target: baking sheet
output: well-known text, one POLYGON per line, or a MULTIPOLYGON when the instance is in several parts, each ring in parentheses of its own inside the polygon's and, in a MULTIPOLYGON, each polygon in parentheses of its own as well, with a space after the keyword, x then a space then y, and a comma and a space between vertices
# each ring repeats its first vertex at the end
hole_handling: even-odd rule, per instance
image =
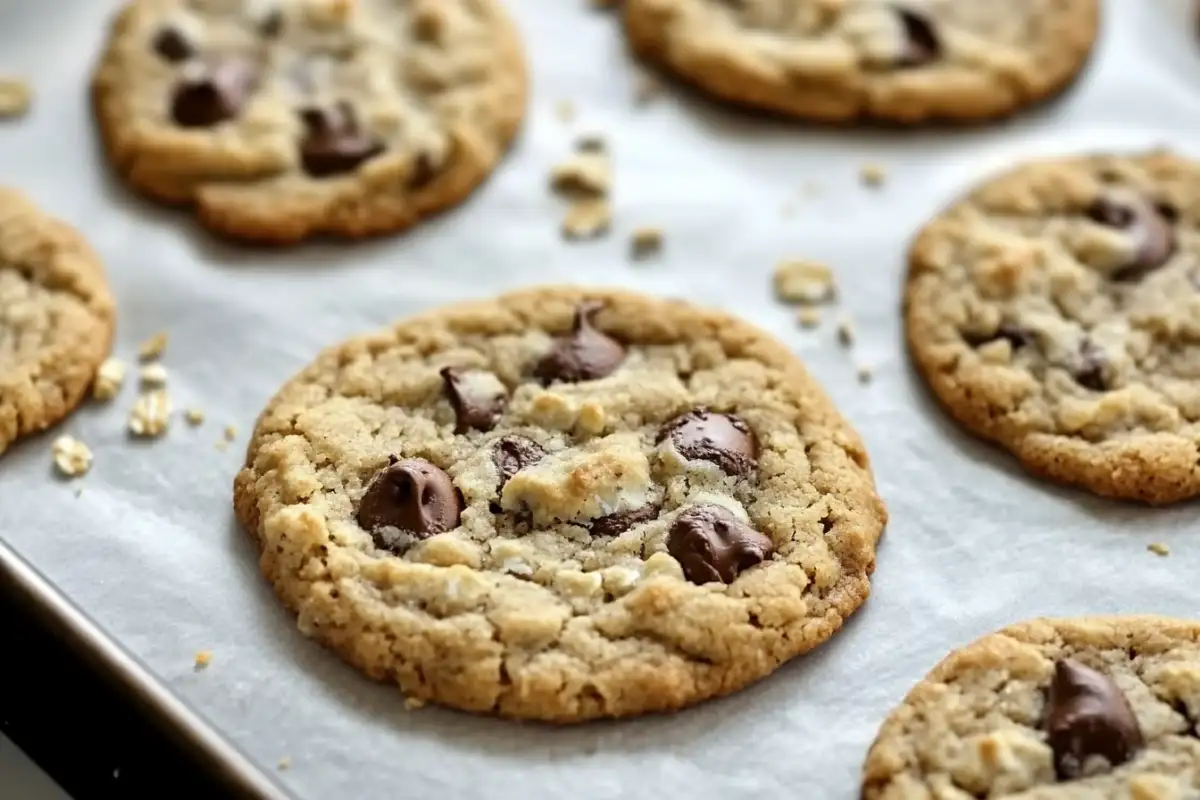
POLYGON ((124 431, 135 379, 111 406, 88 405, 55 432, 17 446, 0 461, 0 533, 166 682, 268 770, 290 758, 281 779, 302 798, 481 797, 663 798, 855 797, 862 757, 884 715, 945 652, 1005 623, 1040 614, 1147 612, 1197 616, 1195 577, 1200 568, 1196 505, 1150 510, 1043 485, 1024 475, 1011 458, 963 434, 938 411, 905 361, 898 313, 904 249, 919 224, 973 181, 1020 158, 1059 152, 1167 144, 1195 154, 1200 112, 1200 51, 1186 0, 1108 0, 1102 40, 1089 71, 1071 95, 1008 124, 955 132, 837 131, 750 118, 673 90, 642 110, 632 104, 636 74, 612 18, 588 9, 585 0, 508 0, 526 40, 535 90, 522 140, 491 182, 466 205, 400 238, 272 252, 225 245, 196 228, 187 213, 163 210, 135 198, 103 170, 87 105, 86 80, 115 2, 92 0, 0 1, 0 71, 27 74, 38 92, 32 117, 0 127, 0 182, 15 185, 84 231, 106 260, 121 308, 117 354, 131 359, 140 340, 163 329, 172 335, 165 359, 176 408, 203 408, 209 421, 193 429, 177 418, 166 439, 133 443, 124 431), (801 355, 866 440, 892 520, 882 544, 873 598, 830 643, 739 694, 676 715, 561 729, 478 718, 436 708, 406 712, 396 690, 369 682, 300 634, 257 573, 255 553, 230 512, 230 485, 255 415, 277 387, 327 344, 441 303, 547 281, 619 285, 724 307, 773 331, 801 355), (545 189, 546 173, 581 132, 604 133, 616 159, 614 234, 595 243, 565 244, 557 233, 564 206, 545 189), (769 272, 786 256, 826 260, 837 269, 841 313, 853 318, 858 341, 849 353, 837 345, 833 320, 808 333, 770 295, 769 272), (55 479, 48 445, 66 431, 93 447, 95 468, 79 483, 55 479), (640 266, 627 261, 628 232, 637 225, 661 225, 667 233, 664 255, 640 266), (859 185, 858 170, 867 162, 885 167, 889 181, 877 192, 859 185), (559 100, 574 102, 579 120, 566 126, 554 114, 559 100), (238 440, 223 453, 216 446, 227 423, 238 427, 238 440), (211 667, 193 671, 196 651, 212 650, 211 667), (875 369, 869 386, 856 381, 859 364, 875 369), (1170 546, 1167 559, 1146 552, 1151 541, 1170 546))

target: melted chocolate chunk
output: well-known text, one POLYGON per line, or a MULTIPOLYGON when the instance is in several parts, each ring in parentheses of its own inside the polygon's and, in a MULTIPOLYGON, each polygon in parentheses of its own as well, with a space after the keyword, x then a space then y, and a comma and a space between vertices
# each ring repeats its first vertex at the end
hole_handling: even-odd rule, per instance
POLYGON ((942 50, 940 41, 933 20, 924 14, 908 8, 893 5, 893 10, 900 22, 904 35, 904 47, 896 63, 902 67, 919 67, 930 63, 940 58, 942 50))
POLYGON ((742 572, 770 558, 776 550, 771 540, 742 521, 720 505, 702 505, 690 508, 679 515, 670 527, 667 542, 668 553, 679 562, 687 579, 696 584, 714 582, 731 583, 742 572))
POLYGON ((324 177, 351 172, 367 161, 381 154, 384 150, 383 143, 362 131, 352 108, 348 103, 342 102, 330 107, 305 109, 301 114, 306 127, 306 134, 300 145, 301 161, 305 172, 313 177, 324 177))
POLYGON ((441 370, 445 391, 457 417, 456 433, 461 434, 473 429, 483 431, 491 430, 499 420, 507 405, 508 397, 502 386, 492 387, 493 381, 487 381, 487 385, 479 385, 483 382, 474 380, 475 375, 486 380, 492 373, 448 367, 441 370))
POLYGON ((172 102, 172 116, 177 124, 184 127, 208 127, 236 117, 249 101, 258 85, 260 74, 259 68, 251 61, 240 58, 229 58, 206 66, 198 65, 193 74, 187 74, 176 88, 172 102))
POLYGON ((544 383, 549 384, 556 381, 573 382, 592 380, 607 376, 617 369, 626 357, 623 345, 594 327, 594 317, 603 308, 603 304, 595 301, 586 301, 579 304, 575 311, 572 329, 568 334, 558 337, 550 349, 535 366, 534 375, 544 383))
POLYGON ((1152 204, 1139 196, 1120 194, 1111 194, 1098 197, 1087 209, 1087 216, 1099 224, 1126 232, 1133 243, 1133 250, 1130 261, 1113 273, 1112 278, 1117 281, 1135 281, 1165 264, 1173 255, 1177 246, 1175 231, 1172 224, 1177 213, 1172 208, 1170 213, 1165 214, 1159 205, 1152 204))
POLYGON ((1112 768, 1125 763, 1143 747, 1144 739, 1137 719, 1125 695, 1110 678, 1071 659, 1063 659, 1055 663, 1055 674, 1049 690, 1044 728, 1054 755, 1055 767, 1059 780, 1072 780, 1080 777, 1088 760, 1093 757, 1102 757, 1112 768))
POLYGON ((502 438, 494 445, 493 460, 498 469, 500 477, 497 492, 501 491, 506 483, 521 470, 537 463, 546 455, 545 450, 537 443, 532 440, 522 436, 510 435, 502 438))
POLYGON ((1096 391, 1107 391, 1110 387, 1111 365, 1103 349, 1089 339, 1085 339, 1081 343, 1079 352, 1080 356, 1078 365, 1073 375, 1077 383, 1086 388, 1096 391))
POLYGON ((177 29, 173 27, 164 27, 158 31, 153 40, 154 51, 168 61, 178 63, 191 58, 195 53, 195 49, 183 34, 177 29))
POLYGON ((357 519, 360 526, 375 536, 377 544, 383 548, 398 551, 403 545, 396 537, 383 534, 383 529, 395 529, 416 539, 422 539, 453 529, 459 525, 462 500, 449 475, 434 465, 422 459, 399 460, 392 456, 390 464, 376 475, 360 502, 357 519))
POLYGON ((663 426, 657 437, 659 442, 669 437, 680 455, 689 460, 703 460, 715 464, 727 474, 739 477, 748 477, 756 467, 757 447, 756 437, 751 429, 741 418, 734 415, 714 413, 699 407, 676 418, 663 426))
POLYGON ((635 526, 656 519, 661 508, 657 505, 651 504, 638 509, 615 513, 596 519, 591 523, 590 532, 593 536, 617 536, 635 526))

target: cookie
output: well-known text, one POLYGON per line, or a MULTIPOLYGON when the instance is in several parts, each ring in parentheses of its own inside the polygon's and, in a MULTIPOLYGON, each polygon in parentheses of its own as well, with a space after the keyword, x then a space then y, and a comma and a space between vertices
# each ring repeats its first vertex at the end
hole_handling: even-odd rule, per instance
POLYGON ((115 308, 100 261, 76 231, 48 216, 23 195, 11 189, 0 189, 0 454, 19 437, 42 431, 65 417, 79 404, 110 348, 115 326, 115 308))
POLYGON ((1200 237, 1199 164, 1163 151, 1126 156, 1101 155, 1034 162, 989 180, 924 227, 911 248, 905 314, 909 347, 919 368, 947 409, 965 426, 1011 450, 1031 472, 1108 496, 1164 504, 1200 493, 1200 394, 1196 382, 1200 375, 1200 237))
POLYGON ((494 0, 135 0, 119 12, 93 79, 94 107, 111 162, 135 188, 163 202, 192 205, 202 223, 217 233, 246 240, 285 243, 316 235, 358 237, 398 231, 437 211, 460 202, 490 174, 515 135, 525 111, 526 85, 523 57, 515 29, 494 0))
POLYGON ((866 118, 907 124, 934 121, 975 121, 1004 116, 1064 90, 1084 68, 1099 30, 1099 0, 1013 0, 989 3, 976 0, 697 0, 625 0, 625 29, 634 52, 722 100, 810 120, 837 123, 866 118))
POLYGON ((432 311, 380 333, 330 348, 282 389, 261 415, 234 491, 237 516, 261 547, 261 568, 283 602, 299 614, 300 628, 376 679, 396 682, 410 697, 477 712, 562 723, 675 709, 736 690, 831 637, 867 597, 885 515, 859 438, 788 349, 757 329, 722 313, 629 293, 542 288, 432 311))
POLYGON ((916 800, 1019 797, 1028 800, 1187 800, 1200 794, 1200 623, 1159 617, 1130 616, 1039 620, 1013 625, 948 655, 886 719, 865 761, 862 800, 916 800))

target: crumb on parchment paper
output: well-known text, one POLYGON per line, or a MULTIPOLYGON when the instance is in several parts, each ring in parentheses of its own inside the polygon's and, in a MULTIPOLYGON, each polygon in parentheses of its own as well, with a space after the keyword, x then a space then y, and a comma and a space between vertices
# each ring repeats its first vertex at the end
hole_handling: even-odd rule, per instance
POLYGON ((1170 549, 1165 543, 1155 543, 1148 544, 1147 549, 1151 552, 1161 557, 1165 557, 1170 555, 1170 549))
POLYGON ((821 310, 819 306, 802 306, 797 314, 797 319, 800 325, 808 330, 819 326, 821 319, 821 310))
POLYGON ((844 316, 838 321, 837 333, 837 337, 840 344, 844 347, 850 347, 854 344, 855 338, 855 333, 852 321, 849 317, 844 316))
POLYGON ((165 332, 158 332, 142 343, 139 348, 139 359, 143 361, 149 361, 160 357, 165 352, 169 339, 169 335, 165 332))
POLYGON ((643 260, 661 252, 663 244, 663 230, 657 227, 644 226, 634 229, 631 235, 630 246, 631 257, 635 260, 643 260))
POLYGON ((277 768, 281 771, 285 771, 291 768, 292 764, 292 759, 288 756, 281 757, 277 763, 277 768))
POLYGON ((879 188, 883 186, 887 179, 887 172, 883 166, 876 164, 863 164, 860 169, 860 179, 863 185, 869 188, 879 188))
POLYGON ((207 650, 201 650, 196 653, 194 657, 194 665, 196 670, 201 670, 205 669, 211 664, 213 657, 212 651, 207 650))
POLYGON ((611 189, 611 165, 608 155, 603 151, 582 151, 574 154, 566 160, 555 166, 551 173, 551 186, 555 191, 569 196, 580 195, 606 195, 611 189))
POLYGON ((67 434, 56 438, 52 445, 52 452, 55 465, 59 472, 66 477, 79 477, 88 472, 93 462, 93 453, 84 443, 67 434))
POLYGON ((238 432, 236 426, 231 424, 225 426, 223 433, 226 441, 232 442, 236 439, 238 432))
POLYGON ((205 413, 201 410, 197 408, 190 408, 185 411, 185 418, 189 425, 194 427, 202 425, 205 420, 205 413))
POLYGON ((858 366, 857 371, 857 376, 860 383, 865 384, 870 383, 874 375, 873 369, 868 365, 863 364, 858 366))
POLYGON ((555 114, 559 121, 565 124, 572 122, 575 118, 576 114, 576 110, 572 101, 567 99, 561 99, 555 105, 555 114))
POLYGON ((0 76, 0 119, 21 117, 27 113, 32 104, 33 96, 33 90, 29 83, 19 78, 8 76, 0 76))
POLYGON ((129 420, 129 429, 135 436, 151 438, 161 436, 167 431, 172 411, 172 404, 170 398, 164 390, 156 389, 141 396, 136 402, 131 412, 129 420))
POLYGON ((836 294, 836 287, 832 270, 825 264, 814 260, 785 260, 776 266, 773 277, 773 283, 776 296, 782 301, 787 303, 818 304, 826 302, 834 298, 836 294))
POLYGON ((611 224, 611 206, 606 198, 583 198, 572 203, 563 221, 563 233, 569 240, 579 240, 595 238, 607 232, 611 224))
POLYGON ((160 388, 166 384, 168 377, 166 369, 158 362, 142 365, 139 370, 139 376, 140 384, 145 388, 160 388))

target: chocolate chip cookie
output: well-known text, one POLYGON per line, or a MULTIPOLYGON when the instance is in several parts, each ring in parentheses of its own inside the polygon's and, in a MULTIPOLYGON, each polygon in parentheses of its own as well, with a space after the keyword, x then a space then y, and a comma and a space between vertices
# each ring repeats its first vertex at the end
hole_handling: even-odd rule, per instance
POLYGON ((917 365, 944 404, 963 425, 1011 450, 1031 472, 1109 496, 1164 504, 1200 493, 1200 390, 1200 232, 1200 202, 1193 187, 1200 178, 1200 164, 1167 152, 1122 156, 1101 155, 1030 163, 990 180, 928 224, 911 248, 905 312, 909 345, 917 365))
POLYGON ((95 109, 111 161, 133 186, 161 201, 193 205, 202 222, 217 233, 250 240, 283 243, 321 234, 352 237, 395 232, 463 199, 489 175, 515 135, 524 113, 526 88, 523 58, 515 30, 494 0, 132 0, 118 16, 93 81, 95 109))
POLYGON ((54 220, 17 191, 0 188, 0 454, 19 437, 43 430, 62 419, 78 405, 110 348, 115 322, 115 308, 100 261, 79 234, 61 222, 54 220))
POLYGON ((548 287, 433 311, 328 350, 282 389, 261 416, 235 489, 236 513, 262 549, 261 567, 284 603, 299 614, 300 628, 375 678, 395 682, 411 696, 468 710, 560 722, 670 710, 736 690, 831 637, 866 598, 885 516, 861 441, 789 351, 757 329, 719 312, 627 293, 548 287))
POLYGON ((1153 617, 1101 617, 1076 619, 1044 619, 1011 626, 950 654, 913 690, 885 722, 865 762, 863 800, 929 800, 933 798, 1024 798, 1031 800, 1186 800, 1200 795, 1200 623, 1153 617))
POLYGON ((1100 11, 1098 0, 1007 0, 1003 3, 971 0, 625 0, 626 33, 635 52, 723 100, 817 121, 842 122, 866 118, 909 124, 935 120, 973 121, 1003 116, 1048 97, 1067 87, 1083 69, 1098 33, 1100 11))

